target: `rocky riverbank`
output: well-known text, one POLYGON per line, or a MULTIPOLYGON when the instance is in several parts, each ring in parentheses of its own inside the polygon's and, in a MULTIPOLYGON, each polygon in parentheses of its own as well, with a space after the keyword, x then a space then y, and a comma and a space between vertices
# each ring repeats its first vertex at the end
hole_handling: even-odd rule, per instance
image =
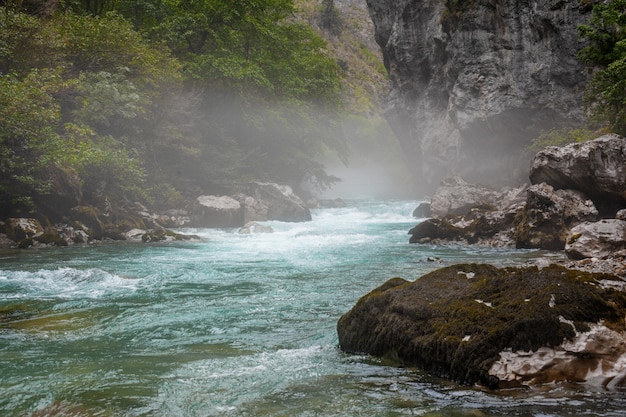
POLYGON ((270 227, 264 227, 259 222, 274 220, 297 222, 311 220, 311 213, 307 203, 317 207, 325 205, 342 205, 343 201, 310 201, 306 203, 287 186, 271 183, 254 182, 247 185, 244 191, 232 196, 218 195, 199 196, 186 207, 157 213, 138 203, 122 208, 106 204, 102 207, 87 205, 76 205, 62 214, 63 221, 52 223, 41 215, 36 218, 7 218, 0 222, 0 247, 11 248, 24 248, 84 244, 107 241, 140 241, 146 242, 200 239, 196 236, 184 234, 172 230, 183 228, 241 228, 241 233, 264 232, 272 231, 270 227))
POLYGON ((450 242, 531 249, 563 250, 571 260, 569 266, 589 268, 594 267, 625 275, 626 243, 626 199, 625 195, 626 173, 626 139, 616 135, 605 135, 592 141, 560 147, 549 147, 539 152, 532 162, 529 177, 531 183, 498 191, 468 183, 458 177, 446 178, 431 199, 429 217, 409 231, 411 243, 434 243, 443 244, 450 242))
POLYGON ((454 265, 430 273, 412 282, 395 277, 360 299, 354 307, 339 320, 337 329, 342 350, 387 357, 466 384, 480 384, 493 388, 559 382, 576 382, 609 388, 624 387, 626 380, 626 139, 616 135, 607 135, 589 142, 569 145, 561 148, 550 147, 538 153, 533 160, 529 176, 531 183, 498 191, 468 183, 458 177, 446 178, 428 204, 418 207, 414 214, 425 219, 409 231, 411 244, 462 244, 564 251, 568 258, 555 263, 549 258, 537 258, 524 267, 499 269, 489 265, 454 265))

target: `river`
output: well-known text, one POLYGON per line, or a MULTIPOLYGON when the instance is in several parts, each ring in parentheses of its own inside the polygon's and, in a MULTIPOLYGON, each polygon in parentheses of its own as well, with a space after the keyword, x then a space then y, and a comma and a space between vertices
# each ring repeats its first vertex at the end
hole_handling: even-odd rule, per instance
POLYGON ((440 266, 462 262, 519 263, 535 256, 536 252, 408 244, 407 231, 418 222, 410 216, 418 201, 354 200, 346 208, 313 210, 313 221, 304 223, 269 222, 275 233, 242 235, 235 230, 194 229, 181 230, 202 236, 202 242, 164 243, 119 243, 19 251, 0 251, 0 416, 17 416, 116 416, 195 417, 222 416, 624 416, 626 393, 591 390, 581 386, 554 385, 534 389, 492 392, 474 387, 465 387, 426 375, 417 369, 399 368, 371 357, 341 353, 337 346, 336 321, 363 295, 392 277, 400 276, 412 280, 440 266))

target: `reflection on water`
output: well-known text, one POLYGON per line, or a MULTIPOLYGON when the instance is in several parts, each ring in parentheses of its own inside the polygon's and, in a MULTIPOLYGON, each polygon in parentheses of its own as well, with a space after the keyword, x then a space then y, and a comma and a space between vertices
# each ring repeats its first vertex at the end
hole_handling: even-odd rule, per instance
POLYGON ((361 296, 393 276, 415 279, 434 268, 460 262, 520 263, 536 255, 532 252, 409 245, 407 232, 417 221, 410 216, 418 201, 358 201, 345 208, 315 211, 312 223, 271 223, 274 234, 240 235, 234 230, 188 229, 205 240, 199 243, 145 244, 110 244, 54 249, 1 252, 0 261, 0 415, 5 416, 361 416, 622 416, 626 405, 624 392, 589 391, 580 386, 548 386, 536 389, 493 392, 457 385, 424 374, 418 370, 396 367, 373 358, 343 354, 337 349, 336 322, 361 296))

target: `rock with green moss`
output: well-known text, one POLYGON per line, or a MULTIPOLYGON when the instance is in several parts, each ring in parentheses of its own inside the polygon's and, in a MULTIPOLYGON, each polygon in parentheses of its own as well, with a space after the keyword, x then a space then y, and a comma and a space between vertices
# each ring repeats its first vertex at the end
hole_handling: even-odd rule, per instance
POLYGON ((25 239, 32 238, 41 234, 45 231, 38 220, 33 218, 10 218, 5 221, 5 232, 8 238, 9 239, 17 243, 25 239))
POLYGON ((337 328, 341 350, 391 358, 401 362, 465 384, 482 384, 492 388, 514 385, 559 381, 625 385, 623 364, 626 360, 626 294, 623 290, 625 283, 614 275, 588 273, 554 265, 540 269, 536 267, 500 269, 490 265, 465 264, 444 268, 430 273, 413 282, 394 278, 361 298, 351 310, 340 318, 337 328))
POLYGON ((87 232, 92 239, 100 239, 103 237, 105 230, 105 223, 101 218, 101 214, 94 206, 76 206, 70 210, 70 219, 85 227, 87 232))

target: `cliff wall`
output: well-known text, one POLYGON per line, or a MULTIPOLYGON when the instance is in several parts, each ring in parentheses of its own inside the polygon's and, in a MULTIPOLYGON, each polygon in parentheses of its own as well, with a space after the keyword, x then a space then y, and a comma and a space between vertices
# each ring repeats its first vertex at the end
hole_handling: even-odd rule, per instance
POLYGON ((416 174, 421 177, 425 192, 431 190, 444 175, 457 174, 471 181, 498 186, 527 179, 529 162, 522 157, 521 152, 542 130, 580 125, 583 121, 582 92, 591 75, 576 56, 583 44, 577 33, 577 27, 588 20, 590 13, 590 2, 549 0, 544 2, 520 0, 366 0, 374 24, 376 40, 382 49, 385 65, 390 75, 391 91, 387 103, 386 116, 398 136, 416 174))

